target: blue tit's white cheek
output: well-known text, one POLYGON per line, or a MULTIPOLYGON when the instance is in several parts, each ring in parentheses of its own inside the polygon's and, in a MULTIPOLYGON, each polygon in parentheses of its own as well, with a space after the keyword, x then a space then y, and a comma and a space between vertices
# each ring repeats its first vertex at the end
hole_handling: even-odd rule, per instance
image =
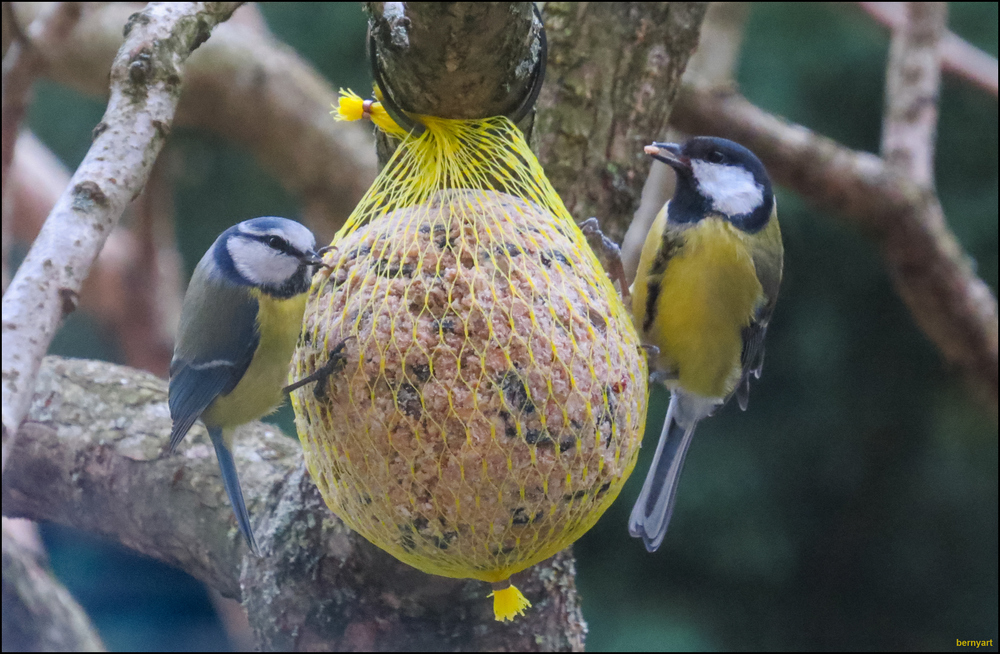
POLYGON ((692 170, 700 192, 703 196, 711 200, 713 210, 729 216, 748 214, 760 207, 764 200, 764 188, 754 180, 753 174, 741 166, 711 163, 699 160, 691 160, 692 170))
POLYGON ((262 242, 246 238, 230 238, 226 245, 229 254, 238 273, 250 284, 256 286, 280 286, 292 277, 298 269, 299 263, 297 258, 278 252, 262 242))
POLYGON ((242 233, 259 237, 276 236, 286 241, 295 249, 300 252, 307 252, 315 249, 315 237, 309 229, 297 222, 281 218, 264 218, 245 221, 238 226, 242 233))

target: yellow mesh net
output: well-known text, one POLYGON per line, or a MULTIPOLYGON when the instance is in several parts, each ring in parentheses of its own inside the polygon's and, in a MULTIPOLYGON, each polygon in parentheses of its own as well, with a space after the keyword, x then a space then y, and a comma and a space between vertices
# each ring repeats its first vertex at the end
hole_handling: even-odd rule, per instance
MULTIPOLYGON (((331 510, 353 529, 400 560, 430 574, 498 582, 560 551, 588 530, 614 500, 635 464, 645 419, 647 396, 645 356, 623 303, 518 130, 508 119, 456 120, 419 117, 426 128, 420 136, 406 135, 377 104, 346 93, 339 108, 342 118, 372 117, 381 129, 403 137, 398 149, 332 242, 311 290, 291 376, 299 380, 337 358, 332 375, 292 393, 296 422, 309 470, 331 510)), ((517 588, 494 593, 497 619, 511 619, 530 605, 517 588)))

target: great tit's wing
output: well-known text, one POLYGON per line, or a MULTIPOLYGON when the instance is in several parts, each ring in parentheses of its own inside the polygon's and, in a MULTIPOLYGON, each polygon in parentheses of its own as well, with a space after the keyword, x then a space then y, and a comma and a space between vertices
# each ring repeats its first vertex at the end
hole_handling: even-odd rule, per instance
POLYGON ((185 298, 169 383, 169 406, 173 424, 169 450, 174 450, 193 424, 217 396, 227 394, 235 388, 247 370, 259 343, 257 316, 259 303, 247 288, 203 278, 197 286, 194 279, 204 272, 199 265, 192 280, 191 288, 185 298))
POLYGON ((735 391, 740 408, 746 410, 748 403, 750 377, 760 378, 764 356, 764 341, 768 325, 774 310, 781 282, 783 263, 783 249, 775 204, 768 226, 753 237, 750 246, 757 276, 762 288, 763 296, 752 321, 742 332, 743 347, 741 356, 742 374, 735 391))
POLYGON ((742 330, 743 347, 741 356, 742 370, 741 377, 735 392, 741 410, 746 410, 748 405, 750 377, 759 378, 761 373, 764 356, 764 340, 767 328, 767 322, 757 319, 742 330))

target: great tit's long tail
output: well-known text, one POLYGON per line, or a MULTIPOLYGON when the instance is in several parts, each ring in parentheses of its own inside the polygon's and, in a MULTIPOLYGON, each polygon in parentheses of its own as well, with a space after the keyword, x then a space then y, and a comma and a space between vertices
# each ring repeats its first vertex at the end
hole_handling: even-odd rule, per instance
POLYGON ((677 420, 679 400, 677 393, 673 393, 655 454, 641 491, 632 511, 629 524, 629 531, 632 536, 642 538, 648 552, 656 551, 664 539, 673 510, 678 483, 686 454, 698 421, 694 419, 688 427, 682 426, 677 420))
POLYGON ((231 450, 221 428, 209 428, 209 434, 214 445, 223 482, 240 530, 252 552, 259 556, 260 552, 253 533, 248 512, 244 500, 237 472, 231 450))

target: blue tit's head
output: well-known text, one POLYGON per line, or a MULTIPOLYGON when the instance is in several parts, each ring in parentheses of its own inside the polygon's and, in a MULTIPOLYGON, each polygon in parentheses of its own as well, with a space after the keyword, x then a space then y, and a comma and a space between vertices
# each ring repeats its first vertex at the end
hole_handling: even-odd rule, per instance
POLYGON ((282 299, 286 299, 308 291, 315 268, 321 261, 315 251, 315 237, 309 229, 294 221, 278 217, 262 217, 244 221, 228 229, 217 238, 210 252, 214 265, 214 273, 233 284, 253 287, 268 295, 282 299))
POLYGON ((742 230, 753 233, 765 227, 771 215, 774 204, 771 182, 762 163, 750 150, 732 141, 719 137, 693 137, 683 144, 655 143, 645 148, 646 153, 672 167, 677 175, 676 189, 668 210, 668 220, 675 222, 695 222, 709 215, 720 215, 742 230))

